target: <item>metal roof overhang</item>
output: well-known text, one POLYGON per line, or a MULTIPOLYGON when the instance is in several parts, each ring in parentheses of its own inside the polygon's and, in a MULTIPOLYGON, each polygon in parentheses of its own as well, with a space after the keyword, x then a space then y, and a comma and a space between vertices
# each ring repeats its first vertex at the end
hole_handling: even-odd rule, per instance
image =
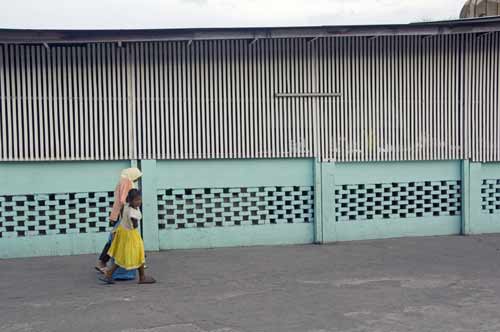
POLYGON ((485 18, 405 24, 377 25, 327 26, 299 27, 266 27, 244 28, 218 28, 160 29, 95 30, 48 30, 26 29, 0 29, 0 43, 9 44, 45 44, 111 42, 173 41, 206 40, 246 39, 250 40, 276 38, 310 38, 333 37, 362 36, 372 37, 383 36, 420 35, 424 36, 472 33, 488 33, 500 31, 500 17, 485 18))

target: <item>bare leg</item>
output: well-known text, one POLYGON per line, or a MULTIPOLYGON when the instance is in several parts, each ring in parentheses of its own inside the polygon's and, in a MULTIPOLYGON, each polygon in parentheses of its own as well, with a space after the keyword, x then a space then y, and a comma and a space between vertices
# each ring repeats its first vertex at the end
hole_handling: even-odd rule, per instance
POLYGON ((104 247, 99 258, 99 260, 105 267, 108 262, 109 262, 110 258, 110 257, 108 254, 109 249, 111 246, 112 241, 108 241, 104 247))
POLYGON ((139 271, 139 284, 152 284, 156 282, 157 281, 153 278, 145 275, 145 266, 144 264, 138 269, 139 271))
POLYGON ((110 259, 110 256, 107 254, 111 245, 111 241, 108 241, 104 247, 102 251, 98 261, 96 267, 100 272, 104 273, 108 263, 110 259))
POLYGON ((96 269, 102 273, 105 273, 105 270, 110 259, 110 257, 108 254, 108 252, 111 246, 114 235, 115 234, 111 233, 108 240, 105 245, 99 257, 98 261, 96 265, 96 269))

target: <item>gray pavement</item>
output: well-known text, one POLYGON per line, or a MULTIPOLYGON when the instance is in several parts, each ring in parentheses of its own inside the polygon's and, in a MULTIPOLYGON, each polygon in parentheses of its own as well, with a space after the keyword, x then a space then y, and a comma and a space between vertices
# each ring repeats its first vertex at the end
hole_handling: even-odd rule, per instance
POLYGON ((347 243, 319 246, 267 247, 163 252, 148 254, 149 270, 160 282, 154 286, 140 286, 130 282, 109 286, 100 285, 92 268, 96 256, 57 257, 9 260, 0 261, 0 332, 110 331, 141 332, 237 332, 278 331, 290 332, 429 331, 500 331, 500 235, 474 237, 419 238, 347 243))

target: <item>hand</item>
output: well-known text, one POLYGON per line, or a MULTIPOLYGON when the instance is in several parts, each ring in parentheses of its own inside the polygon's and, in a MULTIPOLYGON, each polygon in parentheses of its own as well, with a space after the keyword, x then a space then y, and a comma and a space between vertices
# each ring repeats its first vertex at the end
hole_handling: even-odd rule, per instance
POLYGON ((110 220, 109 221, 110 225, 114 227, 116 223, 116 221, 110 220))

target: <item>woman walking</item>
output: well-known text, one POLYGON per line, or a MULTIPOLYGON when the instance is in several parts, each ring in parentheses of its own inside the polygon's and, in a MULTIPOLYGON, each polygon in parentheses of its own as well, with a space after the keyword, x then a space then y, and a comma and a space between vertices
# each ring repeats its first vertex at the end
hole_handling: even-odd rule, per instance
POLYGON ((134 186, 135 182, 139 180, 143 174, 138 168, 126 168, 121 173, 120 179, 115 189, 114 196, 114 202, 110 216, 110 224, 114 227, 108 239, 108 241, 104 247, 95 268, 101 273, 105 273, 107 265, 110 259, 108 252, 113 239, 113 235, 119 224, 119 217, 126 203, 126 200, 129 192, 134 186))

